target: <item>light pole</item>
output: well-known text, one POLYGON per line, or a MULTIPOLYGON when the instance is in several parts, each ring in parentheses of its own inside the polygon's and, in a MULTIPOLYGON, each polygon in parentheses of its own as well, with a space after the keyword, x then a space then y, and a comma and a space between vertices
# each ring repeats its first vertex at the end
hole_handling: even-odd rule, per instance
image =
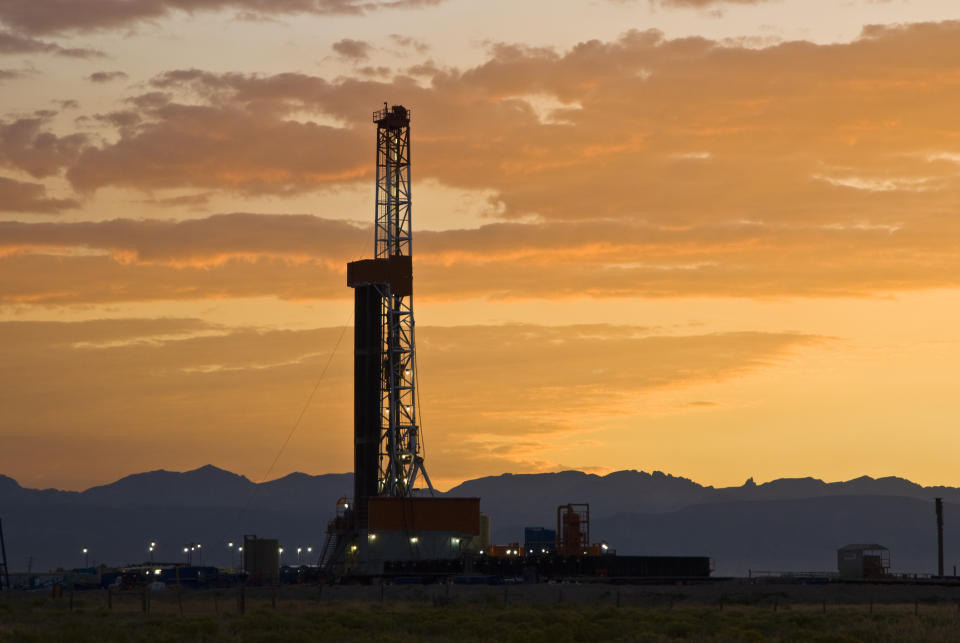
POLYGON ((297 565, 300 566, 300 556, 303 548, 302 547, 298 547, 296 551, 297 553, 297 565))
POLYGON ((89 568, 89 548, 85 547, 81 549, 84 556, 85 562, 85 567, 89 568))
POLYGON ((151 541, 149 544, 148 550, 149 554, 150 562, 153 562, 154 558, 154 554, 153 554, 156 548, 156 542, 151 541))
POLYGON ((198 558, 198 565, 202 567, 202 544, 192 542, 185 546, 183 550, 187 558, 187 563, 192 565, 192 560, 193 552, 197 552, 198 558))
POLYGON ((228 542, 227 545, 230 552, 230 559, 231 569, 236 569, 235 560, 235 553, 236 551, 234 547, 234 542, 228 542))

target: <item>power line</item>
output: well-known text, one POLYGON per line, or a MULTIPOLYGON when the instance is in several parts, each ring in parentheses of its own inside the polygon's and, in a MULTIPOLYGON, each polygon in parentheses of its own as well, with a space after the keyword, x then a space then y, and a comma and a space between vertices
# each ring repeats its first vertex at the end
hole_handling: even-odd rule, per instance
POLYGON ((258 484, 254 488, 246 505, 238 518, 242 518, 253 502, 262 485, 269 477, 298 428, 315 395, 318 390, 341 343, 346 331, 352 320, 353 313, 352 310, 346 321, 342 326, 338 338, 319 376, 317 381, 302 407, 296 419, 266 473, 258 484))

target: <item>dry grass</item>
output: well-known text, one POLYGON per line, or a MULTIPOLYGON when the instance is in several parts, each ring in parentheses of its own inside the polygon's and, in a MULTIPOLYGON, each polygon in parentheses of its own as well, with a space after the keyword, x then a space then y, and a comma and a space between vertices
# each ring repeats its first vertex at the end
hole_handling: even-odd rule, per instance
POLYGON ((35 594, 8 595, 0 599, 0 641, 81 643, 89 641, 151 642, 324 641, 508 641, 559 643, 570 641, 779 641, 814 642, 957 641, 960 618, 955 605, 947 603, 843 604, 818 604, 769 601, 695 605, 661 597, 659 604, 640 604, 640 593, 621 598, 621 607, 616 607, 616 589, 590 594, 590 601, 577 601, 576 588, 551 588, 555 601, 528 601, 517 588, 473 588, 466 594, 449 596, 444 588, 388 588, 381 603, 378 588, 362 588, 368 598, 359 601, 348 590, 301 588, 247 590, 245 614, 239 614, 235 590, 212 590, 178 593, 172 590, 152 596, 149 615, 143 612, 142 593, 111 594, 108 610, 106 592, 76 592, 71 603, 69 594, 57 599, 35 594))

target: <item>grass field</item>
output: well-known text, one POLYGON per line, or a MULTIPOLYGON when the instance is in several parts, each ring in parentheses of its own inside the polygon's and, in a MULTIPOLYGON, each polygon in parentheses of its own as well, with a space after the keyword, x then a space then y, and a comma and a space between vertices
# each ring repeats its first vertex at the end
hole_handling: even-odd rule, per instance
POLYGON ((781 641, 812 642, 960 641, 960 615, 955 604, 946 602, 858 604, 788 602, 776 593, 746 600, 733 596, 726 602, 687 605, 668 592, 653 597, 649 591, 615 596, 616 589, 578 595, 578 588, 552 588, 548 595, 558 600, 535 601, 515 588, 481 588, 453 598, 443 589, 395 588, 381 600, 378 588, 363 588, 370 596, 358 601, 353 594, 315 588, 296 588, 279 593, 264 587, 244 594, 244 613, 240 615, 236 590, 170 591, 150 597, 149 613, 144 613, 143 593, 80 592, 54 599, 45 594, 9 594, 0 599, 0 642, 172 641, 203 642, 265 641, 274 642, 325 641, 512 641, 558 643, 569 641, 781 641))

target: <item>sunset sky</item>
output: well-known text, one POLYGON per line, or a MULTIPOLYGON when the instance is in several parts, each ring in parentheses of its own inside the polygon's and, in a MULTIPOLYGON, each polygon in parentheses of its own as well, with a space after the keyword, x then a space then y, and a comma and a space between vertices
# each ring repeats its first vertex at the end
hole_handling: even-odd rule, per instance
POLYGON ((951 0, 187 0, 0 0, 0 471, 27 486, 81 489, 149 469, 187 470, 209 463, 261 481, 329 361, 316 394, 270 477, 349 471, 352 466, 352 291, 345 286, 345 262, 372 255, 375 139, 371 113, 388 101, 411 109, 415 300, 422 421, 428 473, 443 490, 467 478, 506 472, 660 470, 718 486, 807 474, 829 480, 896 474, 924 484, 960 485, 960 3, 951 0))

